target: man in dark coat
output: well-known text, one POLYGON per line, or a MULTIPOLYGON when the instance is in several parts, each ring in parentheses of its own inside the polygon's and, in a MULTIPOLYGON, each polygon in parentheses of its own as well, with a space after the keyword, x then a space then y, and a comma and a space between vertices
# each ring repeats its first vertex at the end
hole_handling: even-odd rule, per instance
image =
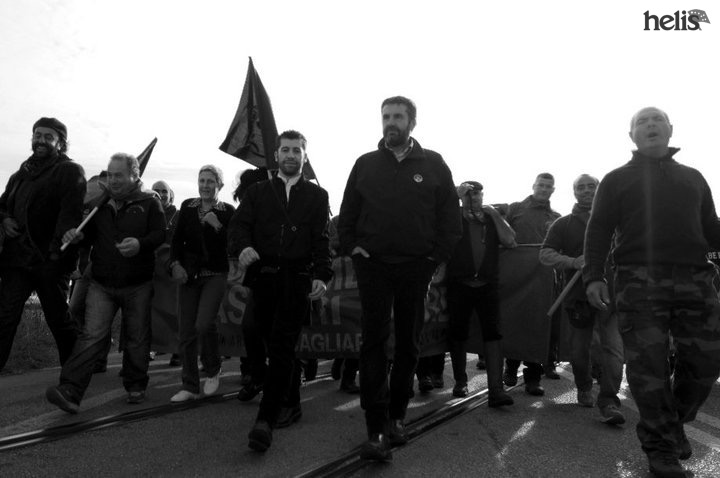
POLYGON ((68 311, 67 299, 70 273, 76 268, 77 248, 60 251, 63 232, 81 223, 86 185, 83 168, 67 157, 67 130, 65 125, 55 118, 41 118, 33 125, 32 154, 11 177, 0 199, 0 220, 5 238, 0 256, 0 370, 6 365, 25 303, 32 291, 36 291, 42 306, 45 318, 57 344, 60 362, 64 363, 71 353, 77 334, 76 326, 68 311))

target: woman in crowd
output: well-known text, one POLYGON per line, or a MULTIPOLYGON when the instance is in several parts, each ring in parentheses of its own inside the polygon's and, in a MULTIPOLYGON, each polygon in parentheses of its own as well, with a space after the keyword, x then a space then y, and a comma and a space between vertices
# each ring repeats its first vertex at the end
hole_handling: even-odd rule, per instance
POLYGON ((206 165, 200 169, 198 179, 199 198, 189 199, 182 203, 174 235, 171 242, 170 269, 173 279, 179 282, 179 352, 182 363, 182 389, 171 398, 171 402, 181 402, 198 398, 200 394, 199 373, 197 362, 198 342, 201 342, 201 359, 207 378, 203 389, 204 395, 211 395, 218 390, 221 363, 216 320, 220 306, 225 295, 228 269, 227 240, 227 228, 235 207, 218 200, 218 194, 223 185, 222 171, 213 165, 206 165))

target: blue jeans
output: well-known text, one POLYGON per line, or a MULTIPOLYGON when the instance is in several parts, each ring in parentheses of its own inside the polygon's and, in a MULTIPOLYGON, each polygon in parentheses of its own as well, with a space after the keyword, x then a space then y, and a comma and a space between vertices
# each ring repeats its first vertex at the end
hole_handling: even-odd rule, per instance
POLYGON ((602 365, 600 380, 600 393, 597 400, 597 406, 601 409, 608 405, 620 406, 620 401, 617 395, 622 381, 624 357, 622 340, 618 325, 617 314, 599 310, 582 301, 576 303, 575 307, 566 309, 571 321, 571 364, 576 386, 578 391, 589 391, 594 383, 591 374, 591 345, 594 327, 596 320, 598 328, 602 353, 599 358, 602 365))
POLYGON ((148 368, 151 337, 151 301, 153 293, 153 286, 151 280, 135 286, 119 287, 105 287, 92 279, 86 298, 85 324, 81 334, 78 338, 71 356, 63 366, 60 377, 60 387, 79 403, 90 383, 95 363, 106 354, 106 341, 114 318, 118 310, 122 308, 122 326, 125 336, 123 359, 123 385, 127 391, 144 391, 148 382, 148 368))
POLYGON ((198 349, 198 342, 201 342, 201 359, 206 375, 211 378, 219 373, 221 365, 219 350, 219 342, 217 324, 217 316, 224 297, 226 293, 227 274, 214 275, 202 277, 179 286, 179 332, 180 342, 178 350, 182 360, 182 375, 183 389, 195 393, 199 393, 199 372, 197 363, 198 349))

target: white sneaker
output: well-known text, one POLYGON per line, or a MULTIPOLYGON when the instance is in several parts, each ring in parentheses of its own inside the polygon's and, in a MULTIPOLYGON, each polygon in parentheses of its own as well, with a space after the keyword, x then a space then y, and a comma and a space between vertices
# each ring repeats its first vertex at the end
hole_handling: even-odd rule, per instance
POLYGON ((199 394, 193 393, 189 391, 185 390, 181 390, 173 396, 171 398, 171 402, 183 402, 191 400, 199 399, 199 394))
POLYGON ((220 382, 220 371, 218 374, 212 377, 207 378, 204 384, 203 391, 204 395, 212 395, 218 390, 220 382))

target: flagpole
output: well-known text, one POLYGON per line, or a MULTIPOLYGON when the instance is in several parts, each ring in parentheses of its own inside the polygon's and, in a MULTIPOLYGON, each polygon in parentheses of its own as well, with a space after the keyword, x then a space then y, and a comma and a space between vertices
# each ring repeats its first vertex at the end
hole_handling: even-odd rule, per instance
POLYGON ((552 316, 578 280, 581 276, 581 270, 577 270, 563 290, 555 301, 552 305, 547 314, 548 316, 552 316))
MULTIPOLYGON (((151 155, 157 142, 157 137, 155 137, 143 151, 137 157, 140 169, 140 175, 141 177, 149 161, 151 155)), ((88 215, 80 224, 76 229, 76 232, 81 232, 82 230, 89 222, 103 205, 109 201, 110 197, 109 193, 106 190, 96 206, 92 209, 88 215)), ((66 242, 61 245, 60 250, 61 252, 65 251, 70 244, 70 242, 66 242)))

